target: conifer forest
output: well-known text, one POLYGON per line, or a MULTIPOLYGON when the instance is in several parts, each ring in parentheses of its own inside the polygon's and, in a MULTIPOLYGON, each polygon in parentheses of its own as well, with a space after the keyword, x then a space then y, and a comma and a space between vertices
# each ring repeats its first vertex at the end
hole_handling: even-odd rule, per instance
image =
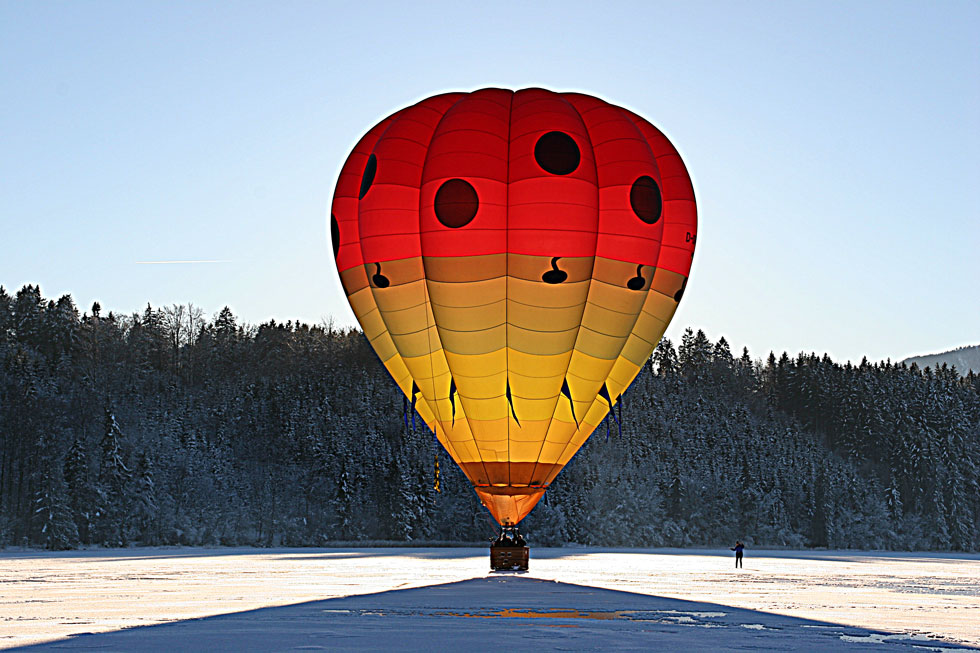
MULTIPOLYGON (((360 331, 294 322, 243 325, 227 307, 210 318, 192 305, 178 305, 119 316, 94 305, 82 314, 70 296, 46 300, 37 286, 27 285, 14 294, 0 288, 0 545, 67 549, 81 546, 188 545, 320 546, 336 542, 487 542, 495 527, 463 476, 420 419, 414 419, 360 331)), ((737 537, 751 546, 980 551, 980 377, 945 367, 934 369, 884 363, 841 364, 824 355, 731 352, 727 342, 688 328, 678 344, 664 340, 622 400, 619 421, 605 420, 521 525, 531 545, 658 546, 730 545, 737 537)))

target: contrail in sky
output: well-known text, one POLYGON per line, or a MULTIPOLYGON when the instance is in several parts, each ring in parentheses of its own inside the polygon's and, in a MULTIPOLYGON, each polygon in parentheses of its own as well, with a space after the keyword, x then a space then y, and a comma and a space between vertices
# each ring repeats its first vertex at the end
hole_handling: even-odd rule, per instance
POLYGON ((160 260, 158 261, 137 261, 136 264, 147 265, 178 264, 203 264, 226 263, 234 262, 231 260, 160 260))

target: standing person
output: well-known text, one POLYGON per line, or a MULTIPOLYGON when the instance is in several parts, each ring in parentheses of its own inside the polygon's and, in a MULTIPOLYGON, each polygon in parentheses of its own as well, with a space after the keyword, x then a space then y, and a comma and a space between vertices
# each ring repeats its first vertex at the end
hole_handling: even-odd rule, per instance
POLYGON ((740 541, 736 541, 735 546, 730 548, 730 550, 735 551, 735 564, 736 568, 742 567, 742 563, 744 546, 740 541))

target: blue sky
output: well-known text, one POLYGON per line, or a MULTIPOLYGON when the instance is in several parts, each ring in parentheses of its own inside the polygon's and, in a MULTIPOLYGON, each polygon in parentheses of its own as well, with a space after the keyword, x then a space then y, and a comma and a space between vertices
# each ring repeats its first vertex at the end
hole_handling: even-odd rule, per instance
POLYGON ((188 301, 212 314, 227 304, 244 320, 354 321, 332 267, 326 217, 338 170, 357 139, 383 116, 436 92, 494 86, 584 91, 635 110, 659 126, 677 145, 694 179, 700 214, 698 248, 687 293, 667 335, 676 340, 688 324, 762 357, 772 350, 830 352, 836 359, 895 358, 980 342, 980 3, 968 2, 615 3, 602 9, 595 3, 181 3, 0 2, 0 281, 10 291, 35 282, 49 298, 70 292, 84 310, 95 300, 118 313, 188 301), (209 260, 217 263, 148 265, 140 261, 209 260))

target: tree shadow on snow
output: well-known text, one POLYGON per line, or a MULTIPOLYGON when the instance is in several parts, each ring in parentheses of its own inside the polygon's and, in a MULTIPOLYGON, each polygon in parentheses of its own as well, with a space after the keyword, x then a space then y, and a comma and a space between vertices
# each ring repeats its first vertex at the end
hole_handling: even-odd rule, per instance
POLYGON ((503 574, 438 585, 279 606, 97 634, 80 634, 54 642, 11 649, 17 651, 92 649, 114 651, 245 651, 328 650, 332 651, 449 650, 484 651, 517 650, 733 650, 874 651, 881 653, 892 651, 978 650, 921 636, 900 635, 744 609, 732 606, 682 600, 503 574))
POLYGON ((191 558, 235 556, 263 556, 280 557, 284 560, 306 560, 319 558, 332 559, 401 556, 435 559, 477 557, 485 557, 490 541, 486 544, 475 544, 468 547, 456 545, 452 547, 430 546, 422 547, 389 546, 379 547, 365 546, 309 547, 274 547, 270 548, 248 547, 219 547, 215 548, 181 547, 153 547, 106 549, 101 548, 67 551, 36 550, 32 551, 0 551, 0 560, 43 560, 47 558, 54 558, 82 563, 87 562, 125 562, 191 558))
MULTIPOLYGON (((841 550, 793 550, 753 549, 746 552, 746 560, 779 559, 805 560, 826 562, 873 563, 884 559, 914 563, 945 563, 958 564, 966 560, 980 561, 980 554, 941 552, 853 551, 841 550)), ((449 548, 423 546, 415 547, 359 547, 353 546, 344 548, 294 549, 287 551, 268 550, 269 555, 277 553, 293 555, 285 560, 301 560, 320 557, 333 559, 399 556, 426 559, 456 559, 487 556, 489 543, 449 548)), ((727 547, 692 549, 686 548, 628 548, 570 546, 560 547, 531 546, 531 559, 552 560, 594 554, 643 554, 677 556, 704 556, 732 559, 733 555, 727 547)), ((264 551, 252 549, 258 554, 264 551)))
MULTIPOLYGON (((486 558, 489 542, 484 544, 399 546, 339 545, 324 547, 273 547, 269 548, 247 547, 145 547, 126 549, 93 549, 55 552, 42 550, 0 551, 0 560, 42 560, 46 558, 70 559, 78 563, 93 562, 126 562, 189 558, 262 555, 279 558, 283 561, 321 559, 335 560, 379 557, 408 557, 429 560, 486 558)), ((945 563, 958 564, 965 560, 980 560, 979 553, 820 550, 796 550, 750 549, 745 557, 748 562, 770 558, 850 563, 877 562, 883 559, 914 563, 945 563)), ((594 554, 639 554, 689 556, 701 556, 731 558, 733 554, 726 548, 645 548, 587 547, 580 546, 554 547, 532 546, 531 559, 552 560, 594 554)))

